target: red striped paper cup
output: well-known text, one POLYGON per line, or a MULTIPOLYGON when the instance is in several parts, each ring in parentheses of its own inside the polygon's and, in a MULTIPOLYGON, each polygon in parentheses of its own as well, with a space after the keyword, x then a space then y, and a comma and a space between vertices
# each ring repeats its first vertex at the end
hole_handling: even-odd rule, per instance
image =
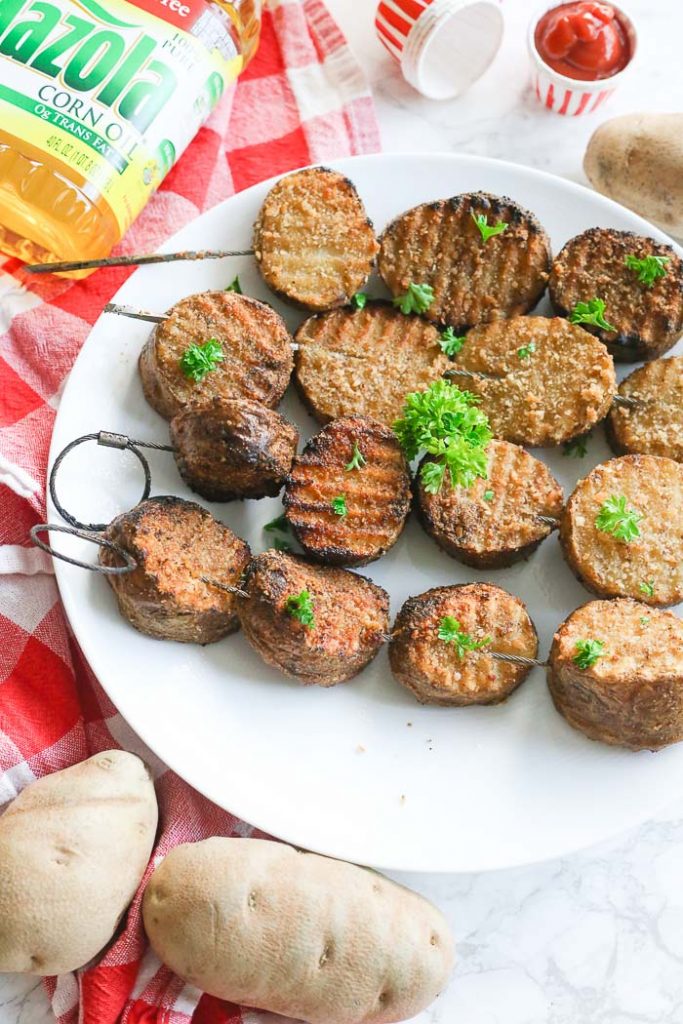
POLYGON ((561 115, 574 117, 592 113, 597 110, 610 98, 625 75, 630 72, 636 52, 637 38, 633 23, 621 7, 616 8, 628 35, 631 52, 629 61, 625 68, 608 78, 591 81, 578 80, 560 74, 546 64, 538 51, 535 41, 536 28, 542 16, 559 5, 557 0, 553 3, 547 3, 537 11, 529 26, 528 45, 532 68, 532 85, 538 101, 549 110, 561 115))
POLYGON ((388 51, 400 65, 407 81, 422 94, 433 99, 448 99, 460 94, 482 75, 492 62, 500 46, 503 32, 503 18, 498 0, 380 0, 375 23, 380 40, 388 51))

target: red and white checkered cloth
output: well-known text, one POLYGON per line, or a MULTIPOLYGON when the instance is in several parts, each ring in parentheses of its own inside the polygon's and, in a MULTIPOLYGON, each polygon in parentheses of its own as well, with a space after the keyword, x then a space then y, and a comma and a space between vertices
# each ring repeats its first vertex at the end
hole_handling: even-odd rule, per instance
MULTIPOLYGON (((252 835, 252 829, 202 798, 148 752, 108 701, 69 632, 58 597, 49 558, 28 543, 29 527, 45 518, 45 479, 48 448, 62 386, 79 350, 103 307, 131 271, 124 269, 102 270, 81 283, 26 275, 17 260, 0 261, 0 773, 0 806, 36 778, 62 768, 115 745, 141 754, 154 769, 160 810, 160 834, 153 858, 161 857, 176 844, 215 835, 252 835)), ((230 195, 272 175, 312 163, 380 149, 373 104, 362 72, 321 0, 271 0, 264 15, 261 47, 254 61, 208 122, 119 247, 120 252, 148 252, 201 212, 230 195)), ((128 913, 122 933, 93 967, 46 982, 59 1024, 185 1024, 191 1017, 196 1024, 256 1024, 266 1018, 202 995, 163 968, 147 948, 139 911, 140 892, 128 913)))

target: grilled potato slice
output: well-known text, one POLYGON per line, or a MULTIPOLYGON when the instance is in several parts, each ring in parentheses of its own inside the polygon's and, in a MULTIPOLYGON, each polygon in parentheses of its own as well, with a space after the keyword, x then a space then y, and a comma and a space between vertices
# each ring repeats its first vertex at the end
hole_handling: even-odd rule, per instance
POLYGON ((550 281, 550 298, 558 315, 568 317, 578 302, 588 302, 596 296, 605 302, 605 320, 617 330, 609 331, 589 325, 585 327, 604 342, 616 360, 630 362, 656 358, 672 347, 683 332, 683 263, 672 247, 632 232, 603 228, 592 228, 569 240, 554 261, 550 281), (649 286, 640 281, 638 272, 628 267, 626 262, 628 255, 641 259, 648 256, 660 257, 667 261, 665 265, 666 273, 649 286))
POLYGON ((471 487, 450 487, 448 475, 439 493, 427 493, 418 472, 415 482, 416 504, 419 517, 426 531, 443 550, 465 564, 478 568, 500 568, 530 556, 543 540, 558 526, 563 507, 563 490, 545 465, 520 447, 504 441, 492 440, 488 447, 488 478, 475 480, 471 487), (557 521, 556 526, 543 520, 541 516, 557 521))
POLYGON ((431 321, 452 326, 459 334, 477 324, 526 313, 536 305, 545 291, 551 264, 551 252, 548 236, 534 215, 510 199, 482 192, 460 194, 450 199, 420 205, 402 214, 386 228, 380 239, 379 272, 394 297, 404 294, 411 283, 431 285, 435 299, 424 314, 431 321), (507 225, 504 231, 485 241, 475 221, 476 216, 487 218, 489 227, 502 222, 507 225))
POLYGON ((581 328, 559 318, 518 317, 476 328, 469 333, 453 367, 476 373, 475 378, 451 377, 455 383, 480 396, 480 406, 489 418, 492 431, 496 437, 513 443, 540 447, 558 445, 587 432, 608 413, 617 386, 613 362, 604 345, 581 328))
MULTIPOLYGON (((134 558, 138 567, 131 573, 106 576, 116 596, 120 612, 136 629, 152 637, 189 643, 206 644, 214 642, 239 628, 234 595, 205 581, 209 579, 228 587, 237 587, 250 559, 250 547, 200 505, 176 497, 162 496, 151 498, 113 520, 104 534, 105 539, 115 542, 134 558)), ((119 566, 122 559, 114 552, 103 547, 100 551, 100 563, 107 566, 119 566)))
POLYGON ((390 666, 397 681, 413 692, 420 703, 447 706, 465 706, 475 704, 496 704, 505 700, 523 681, 530 671, 528 667, 505 663, 492 658, 486 651, 487 647, 497 652, 535 659, 539 648, 536 631, 522 600, 491 584, 473 583, 432 589, 405 602, 396 619, 389 648, 390 666), (439 629, 443 618, 453 618, 477 642, 488 641, 481 650, 467 651, 461 659, 454 645, 439 638, 439 629))
POLYGON ((316 419, 323 424, 343 416, 360 416, 374 419, 389 426, 401 416, 406 393, 423 389, 443 375, 452 363, 440 348, 438 330, 417 316, 405 315, 384 302, 371 302, 363 310, 341 309, 307 319, 295 334, 299 347, 295 359, 295 381, 303 401, 316 419))
POLYGON ((630 455, 613 459, 596 467, 586 478, 579 482, 568 502, 561 523, 560 540, 566 560, 583 585, 600 597, 630 597, 653 606, 667 606, 683 601, 683 465, 670 459, 646 455, 630 455), (597 528, 596 521, 604 504, 612 499, 626 498, 626 510, 634 509, 639 517, 637 524, 639 535, 630 540, 620 539, 618 534, 597 528))
POLYGON ((383 644, 389 623, 389 599, 386 592, 366 578, 342 569, 314 565, 299 557, 269 549, 253 559, 245 578, 244 589, 247 596, 238 598, 238 612, 245 637, 267 664, 304 683, 329 687, 354 677, 373 659, 383 644), (289 600, 308 593, 313 621, 302 621, 290 612, 289 600))
POLYGON ((352 182, 337 172, 320 166, 295 172, 279 180, 268 193, 255 226, 254 239, 255 256, 266 284, 284 299, 311 311, 325 310, 346 304, 366 284, 379 248, 372 225, 352 182))
POLYGON ((334 565, 361 566, 377 559, 395 543, 403 529, 410 507, 410 476, 408 466, 394 433, 378 421, 356 417, 334 420, 310 440, 301 455, 295 459, 285 487, 283 499, 285 514, 306 554, 315 560, 334 565))
POLYGON ((256 499, 279 494, 296 454, 299 438, 297 429, 277 412, 258 403, 244 399, 214 399, 205 404, 187 407, 173 418, 170 425, 171 441, 175 448, 175 459, 180 474, 190 488, 210 501, 226 501, 249 498, 256 499))
POLYGON ((592 601, 575 610, 556 632, 551 648, 547 681, 556 708, 570 724, 591 739, 636 750, 646 749, 655 750, 683 740, 683 622, 672 613, 654 610, 634 600, 618 599, 607 601, 592 601), (576 661, 579 649, 576 644, 589 639, 595 640, 604 645, 598 659, 590 667, 580 668, 576 661))
POLYGON ((647 454, 671 458, 683 463, 683 355, 666 359, 656 360, 634 371, 619 385, 618 395, 634 400, 637 404, 633 406, 613 405, 606 422, 606 430, 608 441, 616 454, 647 454))
POLYGON ((212 398, 246 398, 273 408, 278 405, 287 387, 293 367, 292 340, 282 319, 271 307, 250 297, 223 291, 210 291, 189 296, 172 307, 167 318, 156 327, 141 353, 139 365, 145 399, 164 417, 169 420, 190 403, 204 402, 212 398), (203 345, 212 338, 219 342, 224 358, 199 381, 187 378, 181 368, 181 359, 191 345, 203 345))

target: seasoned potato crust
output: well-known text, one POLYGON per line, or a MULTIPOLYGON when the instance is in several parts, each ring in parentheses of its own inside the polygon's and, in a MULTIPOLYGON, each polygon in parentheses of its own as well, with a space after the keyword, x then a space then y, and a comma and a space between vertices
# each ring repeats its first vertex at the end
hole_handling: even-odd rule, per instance
POLYGON ((345 416, 363 416, 391 426, 401 415, 406 394, 423 389, 442 376, 452 363, 440 348, 438 330, 417 316, 405 315, 384 302, 371 302, 362 310, 343 309, 310 318, 301 325, 296 334, 299 347, 295 360, 295 381, 303 400, 315 418, 322 423, 345 416))
POLYGON ((605 320, 618 329, 610 332, 591 326, 586 327, 604 342, 617 360, 628 362, 653 359, 667 351, 683 333, 683 263, 672 247, 632 232, 603 228, 592 228, 570 240, 555 259, 550 279, 550 296, 558 315, 568 316, 579 301, 587 302, 598 296, 606 303, 605 320), (637 272, 627 267, 625 260, 629 254, 641 259, 649 255, 667 258, 666 275, 649 287, 639 281, 637 272))
POLYGON ((683 463, 683 355, 654 361, 634 371, 619 385, 618 394, 636 400, 639 404, 633 407, 614 405, 606 421, 606 429, 609 442, 616 454, 648 454, 672 458, 683 463))
POLYGON ((287 481, 283 498, 285 514, 306 554, 318 561, 335 565, 360 566, 379 558, 395 543, 403 528, 410 508, 411 491, 408 466, 394 433, 377 421, 355 417, 332 421, 308 442, 302 454, 295 459, 287 481), (332 501, 340 497, 345 500, 346 515, 335 513, 332 501), (365 461, 361 467, 347 470, 357 450, 365 461))
POLYGON ((469 652, 460 660, 453 645, 438 638, 440 622, 446 616, 455 617, 463 630, 478 640, 491 637, 490 649, 497 652, 532 658, 537 656, 538 644, 536 631, 522 600, 487 582, 432 589, 405 602, 396 619, 389 648, 390 665, 395 678, 414 693, 420 703, 457 706, 501 703, 520 685, 529 673, 529 668, 500 662, 486 654, 486 650, 469 652))
POLYGON ((460 333, 477 324, 526 313, 536 305, 545 290, 550 270, 551 253, 548 237, 534 215, 508 198, 477 192, 459 195, 447 200, 420 205, 402 214, 386 228, 380 239, 379 272, 393 295, 405 294, 410 283, 430 285, 434 290, 435 300, 424 315, 432 321, 451 325, 460 333), (488 217, 488 224, 507 223, 507 230, 485 241, 473 219, 476 214, 488 217))
POLYGON ((303 558, 268 549, 254 559, 246 575, 244 589, 248 596, 238 598, 237 610, 246 638, 267 664, 304 683, 329 687, 354 677, 374 658, 382 645, 389 623, 389 598, 385 591, 364 577, 343 569, 312 565, 303 558), (312 600, 314 624, 306 625, 291 615, 287 608, 288 598, 298 595, 307 590, 312 600))
POLYGON ((297 451, 299 436, 296 428, 277 412, 258 403, 244 399, 225 399, 215 398, 200 406, 189 406, 173 418, 170 425, 171 441, 176 449, 175 458, 180 474, 191 489, 212 501, 227 501, 246 498, 256 499, 279 494, 297 451))
POLYGON ((447 478, 439 494, 429 494, 423 487, 420 474, 416 475, 415 488, 418 514, 426 531, 442 549, 468 566, 493 568, 507 566, 530 555, 555 527, 540 520, 539 515, 559 521, 563 507, 563 490, 545 465, 520 447, 504 441, 492 440, 488 447, 488 478, 476 480, 471 487, 450 487, 447 478))
POLYGON ((683 601, 683 465, 669 459, 645 455, 630 455, 611 460, 598 466, 578 484, 567 504, 561 524, 560 539, 566 560, 581 582, 591 591, 602 597, 631 597, 654 606, 667 606, 683 601), (609 533, 597 529, 596 520, 602 506, 610 497, 622 497, 642 516, 638 524, 640 536, 630 541, 621 540, 609 533))
POLYGON ((470 330, 455 366, 483 375, 473 378, 452 377, 453 382, 480 396, 480 406, 489 418, 492 431, 496 437, 513 443, 534 446, 554 446, 585 433, 606 416, 617 388, 612 358, 603 345, 582 329, 559 318, 519 317, 470 330))
MULTIPOLYGON (((203 581, 204 576, 227 586, 237 587, 250 559, 250 548, 228 528, 217 521, 202 506, 176 497, 162 496, 149 499, 114 520, 103 534, 105 538, 115 542, 135 558, 139 568, 130 573, 107 577, 115 593, 121 613, 135 628, 155 638, 202 644, 214 642, 236 630, 239 625, 235 610, 235 596, 203 581)), ((117 567, 122 562, 115 552, 101 548, 100 564, 117 567)))
POLYGON ((549 660, 548 685, 556 707, 571 725, 590 738, 636 750, 657 749, 683 740, 683 622, 672 613, 654 610, 636 601, 619 599, 608 601, 593 601, 574 611, 555 633, 549 660), (604 643, 602 654, 591 668, 580 669, 574 660, 577 653, 577 641, 593 639, 604 643))
POLYGON ((370 221, 353 184, 340 173, 321 167, 314 167, 293 173, 279 180, 267 195, 255 226, 254 241, 255 255, 265 281, 271 289, 288 300, 315 312, 346 304, 367 282, 379 247, 370 221))
POLYGON ((191 402, 204 402, 212 398, 247 398, 275 408, 287 388, 293 367, 292 340, 281 317, 270 306, 249 297, 230 292, 216 291, 196 294, 181 300, 170 310, 168 318, 156 327, 141 353, 139 365, 146 400, 166 419, 170 419, 191 402), (186 378, 179 363, 191 344, 202 345, 215 338, 221 346, 225 358, 199 382, 186 378))

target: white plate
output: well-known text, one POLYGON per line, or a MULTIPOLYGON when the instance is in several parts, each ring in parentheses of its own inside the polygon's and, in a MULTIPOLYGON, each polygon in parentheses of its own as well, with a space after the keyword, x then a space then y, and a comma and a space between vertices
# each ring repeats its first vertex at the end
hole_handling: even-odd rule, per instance
MULTIPOLYGON (((453 709, 422 707, 391 678, 385 650, 358 679, 330 690, 301 686, 266 668, 239 633, 207 648, 159 642, 136 633, 118 614, 110 587, 102 577, 56 562, 57 577, 70 622, 88 660, 113 701, 146 743, 172 768, 213 801, 273 835, 322 853, 385 868, 421 871, 471 871, 508 867, 556 857, 596 842, 647 818, 683 790, 683 745, 657 753, 629 753, 591 742, 570 728, 552 707, 542 670, 535 670, 509 702, 494 708, 453 709)), ((555 252, 572 235, 597 224, 666 238, 627 210, 575 184, 523 167, 480 158, 430 154, 372 156, 340 161, 334 165, 354 180, 378 229, 397 213, 417 203, 477 189, 506 194, 535 211, 551 235, 555 252)), ((105 315, 96 323, 75 365, 61 403, 52 444, 52 458, 72 438, 101 429, 125 432, 131 437, 167 442, 167 425, 144 401, 135 363, 149 330, 143 323, 105 315)), ((480 574, 445 556, 412 520, 393 551, 365 571, 391 593, 393 615, 407 597, 437 585, 488 579, 522 597, 539 630, 541 652, 546 654, 554 628, 589 596, 563 562, 555 535, 526 564, 480 574)), ((71 454, 62 471, 59 496, 79 519, 105 521, 137 502, 142 478, 133 456, 96 448, 92 443, 71 454)), ((231 261, 172 264, 139 269, 120 290, 117 300, 161 312, 189 292, 225 287, 239 270, 244 291, 274 303, 293 328, 303 317, 272 299, 249 258, 231 261)), ((165 248, 248 247, 257 210, 269 186, 267 182, 231 198, 181 231, 165 248)), ((207 506, 259 551, 266 547, 261 526, 279 513, 279 500, 207 506)), ((569 493, 578 478, 611 455, 599 427, 584 460, 569 459, 550 449, 540 453, 569 493)), ((152 455, 154 494, 172 493, 197 500, 181 483, 172 456, 152 455)), ((316 429, 295 396, 289 393, 282 407, 307 437, 316 429)), ((80 542, 67 542, 82 557, 94 557, 95 548, 80 542)))

